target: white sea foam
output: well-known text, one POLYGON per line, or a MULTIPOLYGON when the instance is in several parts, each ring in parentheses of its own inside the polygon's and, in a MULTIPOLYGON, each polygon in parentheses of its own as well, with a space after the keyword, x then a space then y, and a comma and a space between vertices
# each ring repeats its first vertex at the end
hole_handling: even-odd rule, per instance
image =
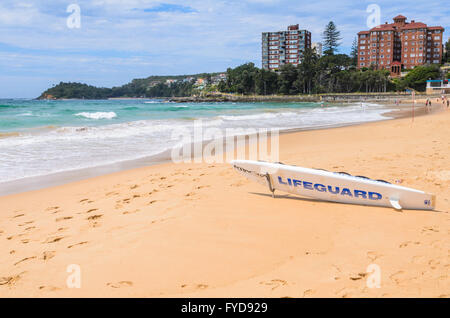
POLYGON ((33 116, 33 113, 31 112, 25 112, 27 113, 23 113, 15 115, 15 116, 20 117, 26 117, 33 116))
POLYGON ((111 119, 117 117, 117 114, 114 112, 91 112, 93 113, 86 112, 83 112, 75 114, 75 116, 85 117, 85 118, 98 120, 99 119, 111 119))
MULTIPOLYGON (((97 126, 60 127, 55 129, 34 131, 6 138, 0 138, 0 182, 19 179, 27 177, 44 175, 56 172, 93 167, 105 164, 140 158, 160 153, 178 144, 180 140, 172 140, 172 133, 177 129, 193 132, 193 119, 173 119, 150 119, 111 124, 110 122, 97 126)), ((356 103, 343 107, 304 108, 266 109, 260 109, 259 113, 239 110, 230 110, 215 117, 202 117, 204 131, 209 127, 216 127, 221 129, 232 128, 277 128, 281 129, 302 128, 308 128, 380 120, 385 109, 378 105, 372 105, 356 103)), ((110 119, 118 116, 113 112, 84 112, 75 115, 91 119, 110 119)))

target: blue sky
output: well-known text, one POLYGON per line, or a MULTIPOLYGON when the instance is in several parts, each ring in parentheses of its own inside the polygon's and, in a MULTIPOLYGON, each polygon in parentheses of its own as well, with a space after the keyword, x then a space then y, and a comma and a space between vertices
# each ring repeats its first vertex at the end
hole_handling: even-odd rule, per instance
MULTIPOLYGON (((269 0, 187 0, 183 1, 123 0, 1 0, 0 5, 0 98, 35 97, 47 88, 62 81, 76 81, 106 87, 121 85, 135 78, 142 78, 151 75, 172 75, 222 71, 249 61, 260 66, 260 46, 261 32, 283 30, 290 24, 299 24, 313 33, 313 41, 320 41, 324 26, 331 20, 335 21, 343 37, 342 52, 348 53, 356 33, 365 28, 368 14, 365 10, 369 4, 378 4, 381 9, 381 22, 391 21, 394 16, 401 13, 411 19, 433 25, 441 25, 450 31, 450 6, 445 6, 442 0, 417 1, 413 0, 380 1, 320 0, 313 1, 269 0), (71 29, 67 27, 66 20, 70 14, 65 11, 72 2, 81 7, 81 29, 71 29)), ((446 31, 445 40, 450 32, 446 31)))

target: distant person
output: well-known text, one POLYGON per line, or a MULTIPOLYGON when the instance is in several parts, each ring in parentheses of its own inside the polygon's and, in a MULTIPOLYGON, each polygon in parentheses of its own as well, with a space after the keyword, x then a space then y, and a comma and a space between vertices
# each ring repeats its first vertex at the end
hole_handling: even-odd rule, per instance
POLYGON ((449 108, 450 104, 450 102, 447 98, 447 108, 449 108))

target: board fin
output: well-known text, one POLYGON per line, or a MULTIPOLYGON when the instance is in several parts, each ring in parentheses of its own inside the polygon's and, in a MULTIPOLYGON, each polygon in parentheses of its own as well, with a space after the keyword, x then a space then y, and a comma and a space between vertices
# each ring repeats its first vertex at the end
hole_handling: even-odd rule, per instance
POLYGON ((270 173, 266 173, 266 179, 268 183, 269 189, 270 190, 272 194, 272 198, 274 198, 274 194, 275 190, 272 186, 272 183, 271 178, 269 174, 270 173))
POLYGON ((389 199, 390 203, 394 209, 398 210, 402 210, 402 208, 399 202, 399 199, 393 198, 391 198, 389 199))

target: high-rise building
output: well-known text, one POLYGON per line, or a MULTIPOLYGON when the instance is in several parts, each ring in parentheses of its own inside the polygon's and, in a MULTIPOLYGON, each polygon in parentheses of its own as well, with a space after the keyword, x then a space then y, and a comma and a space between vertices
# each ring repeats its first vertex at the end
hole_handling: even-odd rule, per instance
POLYGON ((371 67, 390 70, 392 76, 399 76, 403 69, 411 69, 418 65, 431 64, 437 64, 441 63, 443 55, 443 47, 442 43, 443 39, 444 28, 440 26, 428 26, 424 23, 412 21, 406 22, 407 18, 401 15, 394 17, 394 23, 388 23, 375 27, 368 31, 362 31, 358 33, 358 68, 371 67))
POLYGON ((316 54, 321 57, 323 54, 323 47, 322 43, 318 42, 315 42, 314 44, 313 42, 311 47, 314 51, 315 49, 316 54))
POLYGON ((311 48, 311 33, 306 30, 299 30, 299 24, 295 25, 292 25, 288 27, 287 31, 267 32, 262 33, 262 67, 267 70, 278 70, 282 65, 289 64, 298 65, 301 61, 303 53, 307 48, 311 48))

